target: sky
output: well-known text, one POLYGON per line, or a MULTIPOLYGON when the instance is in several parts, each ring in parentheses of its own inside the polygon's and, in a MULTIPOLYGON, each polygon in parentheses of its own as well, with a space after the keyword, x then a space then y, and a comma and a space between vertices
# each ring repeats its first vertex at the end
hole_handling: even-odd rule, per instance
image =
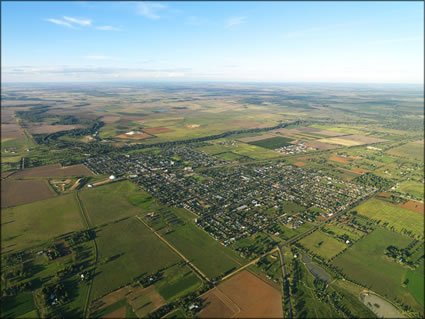
POLYGON ((211 81, 254 82, 424 83, 424 1, 354 2, 290 2, 284 1, 242 2, 147 2, 33 1, 1 1, 1 38, 2 82, 78 82, 101 81, 211 81))

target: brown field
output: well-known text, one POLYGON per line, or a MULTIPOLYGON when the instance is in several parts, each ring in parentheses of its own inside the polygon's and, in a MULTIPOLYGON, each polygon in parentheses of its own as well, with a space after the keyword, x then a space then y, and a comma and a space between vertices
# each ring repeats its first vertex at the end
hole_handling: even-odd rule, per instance
POLYGON ((28 130, 29 130, 31 134, 38 134, 53 133, 61 131, 66 131, 78 128, 82 128, 84 126, 78 125, 64 125, 60 124, 54 125, 49 125, 41 123, 42 124, 35 124, 28 126, 28 130))
MULTIPOLYGON (((112 292, 105 296, 99 299, 92 303, 91 309, 91 313, 100 310, 121 300, 126 298, 127 302, 132 308, 136 315, 140 318, 145 318, 147 314, 153 311, 166 304, 165 300, 158 293, 153 285, 146 288, 139 286, 135 287, 129 286, 124 287, 112 292)), ((116 317, 111 317, 109 313, 108 318, 118 318, 116 317)), ((124 316, 120 318, 124 318, 124 316)))
POLYGON ((308 141, 310 142, 306 142, 305 144, 307 148, 311 147, 312 148, 316 148, 319 150, 329 150, 338 148, 338 146, 329 144, 316 141, 308 141))
POLYGON ((119 120, 121 118, 118 116, 103 116, 101 119, 101 121, 105 122, 106 124, 113 123, 119 120))
POLYGON ((422 214, 424 214, 424 203, 419 202, 411 200, 407 201, 408 202, 398 204, 397 206, 408 209, 415 212, 422 214))
POLYGON ((357 168, 353 169, 353 172, 357 173, 361 173, 366 172, 366 170, 361 168, 357 168))
POLYGON ((347 136, 343 136, 339 138, 342 139, 351 141, 358 142, 366 144, 371 144, 373 143, 384 142, 388 140, 373 137, 367 136, 353 135, 349 135, 347 136))
POLYGON ((277 136, 273 134, 263 134, 265 135, 249 137, 239 139, 240 142, 248 143, 251 142, 262 140, 275 137, 277 136))
POLYGON ((22 130, 20 126, 16 123, 12 124, 1 124, 1 138, 19 138, 24 137, 23 131, 22 130))
POLYGON ((150 138, 153 136, 144 133, 140 133, 138 132, 133 135, 121 134, 114 137, 116 138, 132 140, 138 140, 150 138))
POLYGON ((228 318, 232 317, 243 318, 249 317, 260 318, 282 318, 283 316, 281 295, 279 291, 264 282, 254 275, 247 271, 243 271, 209 291, 202 296, 205 307, 199 314, 199 318, 228 318))
POLYGON ((9 109, 5 110, 6 109, 2 109, 1 112, 1 123, 8 123, 12 124, 16 123, 15 119, 14 118, 14 111, 13 111, 9 109))
POLYGON ((295 162, 294 165, 298 167, 302 167, 306 165, 306 163, 304 162, 295 162))
POLYGON ((124 306, 102 317, 103 318, 125 318, 126 312, 126 306, 124 306))
POLYGON ((268 125, 260 122, 252 121, 234 120, 230 122, 233 126, 234 125, 244 128, 261 128, 268 127, 268 125))
POLYGON ((380 192, 382 193, 377 194, 378 197, 389 198, 391 195, 385 192, 380 192))
POLYGON ((61 167, 60 164, 52 164, 54 165, 49 165, 32 168, 27 169, 20 171, 13 175, 13 178, 36 177, 52 177, 73 176, 89 176, 93 175, 87 168, 87 167, 82 164, 72 165, 74 166, 61 167))
POLYGON ((143 129, 143 131, 149 134, 159 134, 164 133, 173 132, 174 130, 168 128, 162 127, 157 127, 155 128, 151 128, 143 129))
POLYGON ((14 174, 16 171, 9 171, 7 172, 1 172, 1 179, 5 179, 10 176, 14 174))
POLYGON ((349 162, 348 158, 338 156, 334 155, 333 154, 330 158, 329 156, 329 160, 345 164, 349 163, 349 162))
POLYGON ((45 181, 35 180, 19 180, 9 179, 1 181, 1 208, 11 207, 49 198, 54 197, 54 193, 50 189, 48 185, 45 181))

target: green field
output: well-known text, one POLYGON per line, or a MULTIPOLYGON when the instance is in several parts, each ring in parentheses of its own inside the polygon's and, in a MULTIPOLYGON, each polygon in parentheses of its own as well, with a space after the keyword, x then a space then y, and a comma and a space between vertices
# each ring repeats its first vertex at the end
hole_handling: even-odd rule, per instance
POLYGON ((303 246, 311 251, 311 252, 320 256, 327 260, 329 260, 347 247, 345 243, 337 240, 331 236, 327 234, 320 231, 316 231, 299 241, 303 246))
POLYGON ((423 162, 424 160, 424 145, 413 143, 408 143, 401 146, 390 149, 387 153, 393 155, 409 159, 418 160, 423 162))
POLYGON ((410 194, 418 198, 423 200, 424 198, 424 184, 419 183, 419 182, 408 181, 404 181, 400 183, 399 188, 398 188, 401 192, 410 194))
POLYGON ((331 231, 337 236, 347 235, 350 239, 356 241, 360 239, 365 233, 364 233, 353 228, 348 226, 339 225, 331 224, 333 225, 328 225, 324 226, 324 229, 331 231))
POLYGON ((182 265, 176 265, 172 267, 165 270, 162 280, 155 284, 155 288, 163 298, 167 301, 171 301, 177 298, 185 295, 197 289, 202 285, 202 281, 198 277, 188 266, 182 265))
POLYGON ((375 231, 364 237, 342 254, 334 259, 332 264, 338 267, 350 278, 356 281, 391 300, 397 297, 402 300, 405 304, 414 305, 417 310, 419 305, 407 288, 401 287, 405 277, 408 272, 408 268, 401 265, 385 256, 385 251, 386 247, 393 245, 400 248, 405 248, 412 240, 397 233, 378 227, 375 231))
POLYGON ((358 213, 376 221, 380 221, 380 224, 388 223, 389 228, 393 227, 395 231, 410 233, 417 238, 423 238, 424 220, 423 215, 404 208, 398 207, 390 203, 377 199, 373 198, 352 209, 358 212, 358 213))
POLYGON ((143 212, 144 208, 148 209, 152 201, 151 196, 142 191, 138 191, 136 185, 128 181, 122 181, 99 186, 80 192, 80 197, 86 210, 88 213, 92 225, 98 225, 102 224, 125 217, 134 216, 139 213, 143 212))
POLYGON ((271 150, 268 150, 261 147, 255 145, 251 145, 232 140, 230 141, 217 140, 214 144, 207 146, 200 147, 198 150, 203 151, 207 153, 212 155, 224 153, 231 152, 240 156, 244 156, 248 157, 252 159, 262 159, 275 158, 280 156, 280 154, 271 150))
POLYGON ((164 235, 165 239, 171 243, 176 248, 187 258, 192 262, 211 279, 237 268, 242 265, 243 261, 234 251, 229 248, 223 246, 194 224, 190 222, 187 222, 183 225, 175 226, 174 230, 164 235))
POLYGON ((268 149, 274 149, 290 145, 290 142, 294 139, 282 137, 271 137, 273 138, 269 138, 261 140, 250 142, 247 144, 259 146, 268 149))
POLYGON ((15 251, 40 244, 54 237, 65 233, 84 228, 80 215, 79 208, 73 195, 69 194, 14 207, 2 210, 2 252, 5 253, 11 251, 15 251))
POLYGON ((6 296, 2 297, 1 304, 1 318, 16 318, 22 316, 28 318, 27 313, 32 312, 35 308, 32 293, 28 292, 26 293, 22 293, 16 296, 6 296))
POLYGON ((408 289, 411 293, 422 306, 425 306, 425 297, 424 288, 425 284, 424 275, 424 261, 422 261, 422 262, 419 267, 418 267, 414 270, 408 270, 406 277, 409 281, 407 285, 408 289))
POLYGON ((135 218, 129 218, 124 220, 98 228, 96 234, 96 240, 98 248, 98 263, 96 269, 96 275, 93 282, 94 296, 94 300, 108 293, 133 281, 136 277, 150 274, 155 272, 164 267, 168 267, 181 259, 173 252, 142 223, 135 218))

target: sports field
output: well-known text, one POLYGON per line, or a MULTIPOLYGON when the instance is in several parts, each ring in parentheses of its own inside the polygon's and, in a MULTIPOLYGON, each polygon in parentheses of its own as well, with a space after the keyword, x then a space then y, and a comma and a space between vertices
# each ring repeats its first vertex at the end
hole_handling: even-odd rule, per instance
POLYGON ((181 259, 173 252, 145 226, 135 218, 130 218, 117 222, 98 228, 96 232, 96 240, 98 248, 98 263, 96 269, 96 275, 93 282, 94 300, 106 294, 133 281, 138 276, 148 275, 154 273, 163 267, 167 267, 179 261, 181 259))
POLYGON ((388 227, 393 227, 395 231, 409 233, 417 238, 423 238, 424 220, 423 215, 417 213, 408 209, 400 207, 384 201, 374 198, 372 198, 353 209, 360 214, 379 222, 380 220, 380 224, 388 223, 388 227))
POLYGON ((14 207, 9 208, 2 210, 2 233, 1 235, 2 241, 1 245, 3 254, 10 251, 15 251, 40 244, 56 236, 73 231, 83 229, 84 225, 81 219, 78 206, 73 195, 69 194, 14 207))
POLYGON ((391 300, 397 297, 407 304, 419 305, 407 288, 402 287, 402 283, 409 270, 398 263, 385 256, 385 248, 391 245, 401 248, 405 248, 412 240, 394 232, 379 227, 374 231, 360 240, 342 254, 334 259, 332 264, 338 267, 350 278, 356 281, 391 300))

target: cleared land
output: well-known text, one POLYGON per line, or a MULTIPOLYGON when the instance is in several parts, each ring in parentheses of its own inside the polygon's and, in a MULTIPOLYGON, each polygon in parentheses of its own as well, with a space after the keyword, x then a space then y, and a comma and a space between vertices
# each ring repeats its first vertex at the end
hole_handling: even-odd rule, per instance
POLYGON ((424 161, 424 145, 422 144, 412 143, 408 143, 401 146, 393 148, 386 152, 386 153, 400 157, 406 158, 409 159, 424 161))
POLYGON ((300 242, 304 247, 308 249, 313 253, 318 255, 328 260, 335 256, 348 246, 344 243, 337 240, 331 236, 327 234, 320 231, 316 231, 304 238, 300 242))
POLYGON ((326 150, 337 149, 338 147, 338 146, 330 144, 320 142, 316 141, 307 141, 309 142, 305 142, 306 147, 309 148, 314 148, 320 150, 326 150))
POLYGON ((137 191, 137 186, 129 181, 123 181, 121 182, 116 182, 97 187, 80 192, 80 197, 89 216, 89 221, 94 225, 98 225, 106 223, 125 217, 134 216, 139 213, 143 213, 143 209, 132 204, 137 200, 138 204, 143 204, 147 207, 149 207, 152 200, 151 196, 141 191, 137 191))
POLYGON ((87 167, 82 164, 73 165, 71 166, 63 167, 59 164, 52 164, 54 165, 49 165, 32 168, 26 169, 22 171, 19 171, 13 175, 13 178, 19 178, 42 177, 54 177, 75 176, 89 176, 93 175, 87 168, 87 167))
POLYGON ((397 297, 407 304, 415 305, 419 306, 407 288, 403 287, 402 283, 409 269, 401 265, 385 256, 385 251, 386 247, 393 245, 400 248, 405 248, 412 240, 390 231, 382 228, 378 228, 364 237, 342 254, 334 259, 333 264, 338 267, 351 278, 378 293, 383 295, 391 300, 397 297))
POLYGON ((340 138, 344 140, 346 140, 358 142, 365 144, 370 144, 382 142, 388 141, 387 140, 379 138, 367 136, 353 135, 348 135, 346 136, 341 136, 340 138))
POLYGON ((50 125, 42 123, 38 124, 29 125, 28 128, 31 134, 46 134, 53 133, 61 131, 66 131, 83 127, 80 125, 61 125, 63 124, 50 125))
POLYGON ((110 292, 131 282, 138 276, 145 276, 154 273, 162 268, 171 266, 181 259, 174 253, 145 226, 134 218, 127 218, 127 219, 98 228, 96 234, 96 241, 98 246, 99 262, 96 268, 96 275, 93 282, 94 296, 95 299, 105 295, 110 292))
POLYGON ((380 224, 388 223, 388 227, 394 227, 395 230, 401 232, 409 232, 413 235, 419 238, 423 238, 424 219, 422 215, 405 208, 400 207, 378 199, 372 198, 353 209, 358 212, 358 213, 376 221, 380 221, 380 224))
POLYGON ((46 181, 38 180, 20 180, 9 179, 1 181, 1 208, 3 208, 20 205, 36 201, 50 198, 55 195, 50 189, 46 181))
POLYGON ((9 251, 14 251, 40 244, 56 236, 69 232, 82 229, 84 228, 80 215, 78 206, 72 194, 70 194, 23 205, 2 210, 2 241, 1 245, 3 254, 9 251))
POLYGON ((231 317, 244 318, 248 317, 257 318, 282 318, 283 314, 282 307, 282 298, 280 292, 255 276, 246 270, 229 279, 203 295, 205 307, 199 314, 199 318, 227 318, 231 317))

